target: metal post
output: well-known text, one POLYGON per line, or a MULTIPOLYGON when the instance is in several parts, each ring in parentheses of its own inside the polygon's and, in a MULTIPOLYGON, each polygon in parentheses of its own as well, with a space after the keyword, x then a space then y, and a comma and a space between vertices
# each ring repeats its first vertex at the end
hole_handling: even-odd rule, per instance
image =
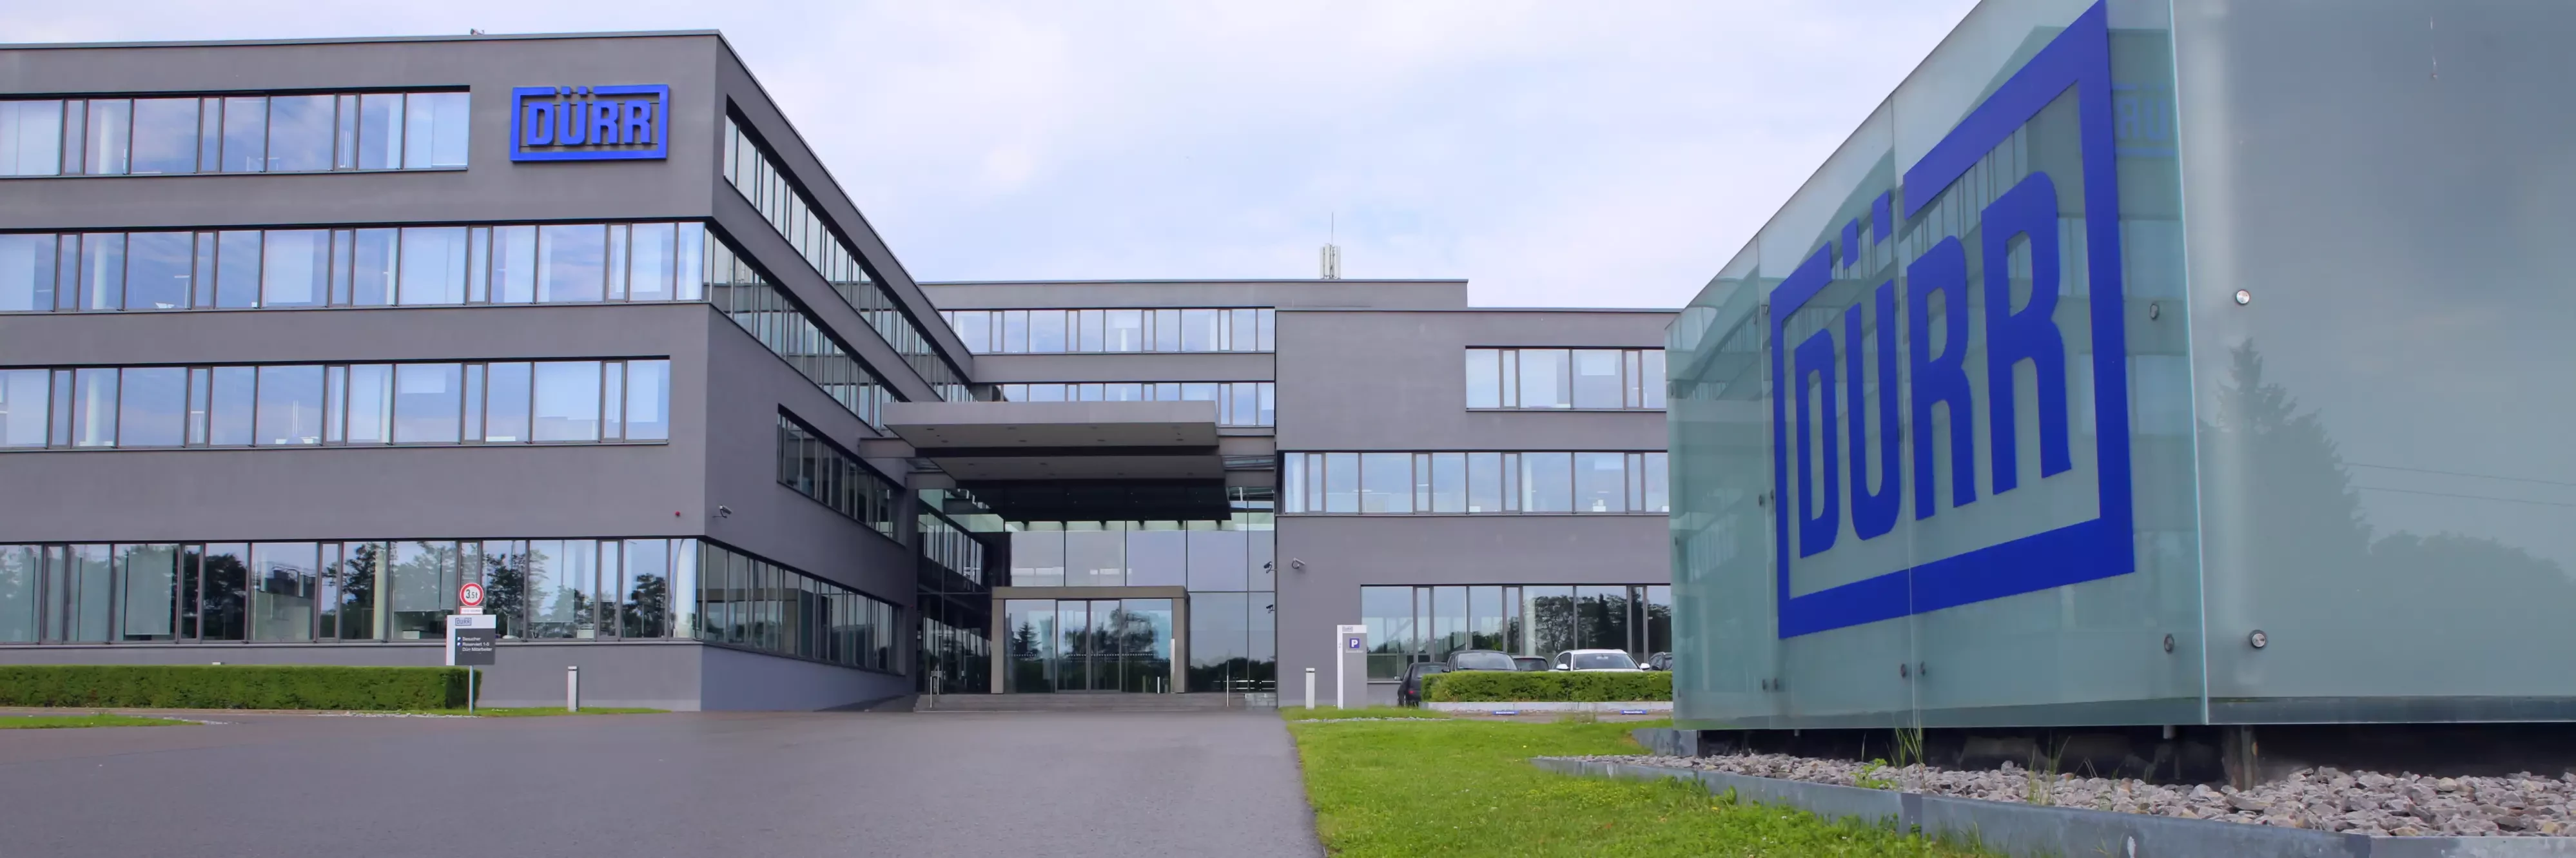
POLYGON ((579 669, 578 665, 568 665, 566 677, 566 711, 579 712, 579 688, 580 682, 579 669))
POLYGON ((1336 650, 1335 661, 1336 668, 1335 675, 1334 699, 1336 709, 1346 709, 1345 700, 1345 659, 1338 650, 1336 650))
POLYGON ((1316 672, 1314 667, 1306 667, 1304 671, 1304 704, 1306 709, 1311 710, 1315 708, 1315 684, 1316 672))
POLYGON ((474 714, 476 707, 476 688, 479 671, 469 669, 469 686, 468 705, 469 715, 474 714))

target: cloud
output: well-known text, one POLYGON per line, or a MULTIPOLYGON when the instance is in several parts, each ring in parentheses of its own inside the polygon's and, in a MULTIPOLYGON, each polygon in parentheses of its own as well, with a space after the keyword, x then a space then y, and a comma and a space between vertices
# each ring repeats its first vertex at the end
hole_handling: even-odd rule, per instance
POLYGON ((1468 277, 1478 305, 1677 306, 1697 290, 1966 11, 1970 0, 1814 3, 1252 2, 476 3, 441 4, 189 3, 61 4, 14 16, 15 39, 122 40, 684 28, 720 28, 917 279, 1311 277, 1329 228, 1339 235, 1347 277, 1468 277))

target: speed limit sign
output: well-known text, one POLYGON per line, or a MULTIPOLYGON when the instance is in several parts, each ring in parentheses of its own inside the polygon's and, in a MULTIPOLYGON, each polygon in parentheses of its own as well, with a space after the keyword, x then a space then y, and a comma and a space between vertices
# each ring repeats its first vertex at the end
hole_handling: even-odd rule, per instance
POLYGON ((483 604, 485 597, 485 589, 480 583, 468 582, 459 587, 458 598, 460 606, 471 608, 479 607, 483 604))

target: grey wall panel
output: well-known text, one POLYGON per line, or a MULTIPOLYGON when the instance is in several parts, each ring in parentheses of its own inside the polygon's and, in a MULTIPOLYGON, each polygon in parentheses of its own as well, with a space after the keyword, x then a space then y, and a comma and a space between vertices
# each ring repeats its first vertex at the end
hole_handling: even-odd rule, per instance
POLYGON ((1157 353, 1147 354, 988 355, 980 358, 978 382, 997 383, 1032 382, 1188 381, 1260 381, 1274 378, 1274 357, 1267 353, 1157 353))
POLYGON ((869 702, 910 693, 911 683, 907 677, 764 655, 720 647, 703 647, 701 706, 707 710, 771 710, 812 711, 869 702))
MULTIPOLYGON (((581 667, 583 705, 624 706, 693 711, 699 708, 699 650, 711 648, 689 641, 643 643, 505 642, 498 647, 494 665, 481 668, 479 701, 489 707, 561 706, 565 701, 565 666, 581 667)), ((47 664, 264 665, 437 666, 443 663, 442 648, 436 644, 294 644, 273 644, 0 646, 0 664, 47 664)))
POLYGON ((1359 312, 1295 311, 1278 314, 1278 433, 1282 450, 1662 450, 1666 444, 1663 412, 1513 412, 1467 411, 1463 351, 1470 346, 1662 347, 1667 312, 1359 312))
POLYGON ((1280 675, 1289 687, 1302 682, 1302 668, 1317 667, 1322 687, 1329 689, 1334 625, 1360 623, 1360 587, 1378 585, 1469 584, 1653 584, 1670 582, 1663 516, 1564 516, 1282 516, 1278 523, 1280 675), (1304 562, 1302 571, 1291 566, 1290 559, 1304 562))
POLYGON ((708 519, 705 534, 743 550, 858 589, 902 606, 912 603, 914 575, 909 549, 777 481, 777 415, 782 407, 848 448, 853 448, 865 424, 729 321, 710 313, 710 374, 723 381, 708 388, 705 510, 728 507, 733 514, 708 519))
POLYGON ((1388 309, 1464 309, 1467 305, 1466 280, 1219 280, 1213 281, 1091 281, 960 283, 933 283, 922 286, 940 309, 1155 307, 1366 307, 1388 309))
POLYGON ((468 170, 348 174, 0 179, 11 205, 0 207, 0 229, 695 217, 706 214, 716 177, 719 107, 714 85, 719 37, 703 34, 629 38, 412 40, 250 45, 188 44, 137 48, 0 48, 0 94, 51 94, 470 87, 473 106, 468 170), (511 87, 520 86, 666 82, 672 86, 670 158, 666 161, 510 162, 507 136, 511 87))

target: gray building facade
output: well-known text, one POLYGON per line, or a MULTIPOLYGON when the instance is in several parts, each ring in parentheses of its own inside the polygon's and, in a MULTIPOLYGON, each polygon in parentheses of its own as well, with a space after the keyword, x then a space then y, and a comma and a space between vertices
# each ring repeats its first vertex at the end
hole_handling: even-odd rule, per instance
POLYGON ((718 34, 659 34, 0 47, 0 486, 0 663, 438 664, 461 584, 482 584, 504 640, 485 695, 491 705, 552 703, 566 667, 581 667, 587 703, 683 709, 820 709, 915 692, 1259 691, 1325 658, 1333 625, 1370 624, 1372 675, 1461 647, 1665 649, 1669 622, 1663 491, 1662 332, 1670 313, 1471 309, 1463 281, 915 283, 718 34))

